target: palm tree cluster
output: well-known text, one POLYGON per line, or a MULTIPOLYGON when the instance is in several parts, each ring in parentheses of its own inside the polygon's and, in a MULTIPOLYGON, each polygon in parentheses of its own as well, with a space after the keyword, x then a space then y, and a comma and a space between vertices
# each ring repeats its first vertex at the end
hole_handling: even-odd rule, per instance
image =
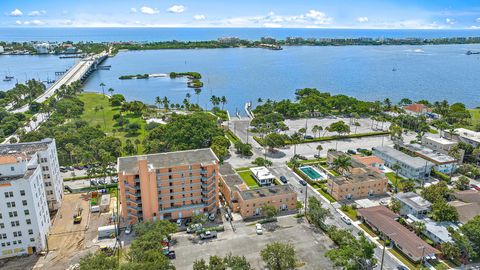
POLYGON ((5 101, 12 104, 15 109, 33 101, 37 97, 44 93, 47 87, 40 81, 32 79, 33 80, 28 80, 25 84, 21 84, 17 83, 14 88, 5 92, 5 101))
POLYGON ((212 102, 213 107, 217 106, 221 104, 222 104, 222 111, 224 107, 224 106, 227 102, 227 100, 225 96, 219 97, 218 97, 214 95, 213 94, 211 98, 210 99, 211 104, 212 102))
POLYGON ((352 165, 351 157, 346 155, 342 155, 338 157, 333 161, 332 166, 335 170, 345 176, 347 172, 349 172, 352 165))

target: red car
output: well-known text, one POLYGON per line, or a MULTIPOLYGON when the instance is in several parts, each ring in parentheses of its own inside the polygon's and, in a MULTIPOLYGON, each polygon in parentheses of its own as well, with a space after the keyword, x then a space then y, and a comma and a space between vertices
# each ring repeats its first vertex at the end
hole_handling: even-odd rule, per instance
POLYGON ((472 184, 470 186, 474 189, 478 191, 480 191, 480 187, 476 185, 472 184))

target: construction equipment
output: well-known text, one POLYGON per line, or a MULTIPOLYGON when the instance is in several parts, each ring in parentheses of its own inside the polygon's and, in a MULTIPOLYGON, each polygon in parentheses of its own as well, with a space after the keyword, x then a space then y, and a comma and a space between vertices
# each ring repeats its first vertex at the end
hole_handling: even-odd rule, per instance
POLYGON ((82 213, 83 209, 81 208, 77 208, 76 212, 73 216, 73 220, 74 224, 80 224, 82 220, 82 213))

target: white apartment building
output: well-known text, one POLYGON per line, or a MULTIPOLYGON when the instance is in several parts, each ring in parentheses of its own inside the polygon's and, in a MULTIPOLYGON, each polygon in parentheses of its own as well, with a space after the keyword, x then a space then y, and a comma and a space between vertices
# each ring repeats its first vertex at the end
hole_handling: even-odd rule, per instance
POLYGON ((477 147, 480 143, 480 132, 476 132, 468 129, 462 128, 457 128, 456 130, 455 128, 455 133, 450 135, 455 139, 455 140, 470 144, 474 147, 477 147))
POLYGON ((47 244, 47 237, 51 224, 47 202, 46 191, 43 179, 41 166, 37 155, 28 156, 23 153, 13 153, 9 154, 0 154, 0 259, 10 257, 38 252, 46 248, 47 244))
POLYGON ((60 173, 56 144, 54 139, 48 138, 37 142, 31 142, 0 145, 0 155, 17 154, 23 154, 30 158, 36 157, 40 166, 42 177, 44 184, 47 201, 50 212, 56 210, 61 206, 63 195, 63 188, 64 190, 63 179, 60 173))

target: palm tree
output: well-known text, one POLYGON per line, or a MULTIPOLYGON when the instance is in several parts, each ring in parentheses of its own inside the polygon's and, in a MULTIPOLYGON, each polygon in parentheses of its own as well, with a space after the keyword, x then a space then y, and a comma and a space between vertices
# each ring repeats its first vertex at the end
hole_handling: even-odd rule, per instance
POLYGON ((314 133, 316 139, 317 136, 317 132, 318 133, 323 130, 323 127, 322 127, 318 125, 314 125, 312 128, 312 132, 314 133))
POLYGON ((160 108, 161 103, 162 105, 162 100, 158 95, 155 99, 155 104, 157 104, 157 107, 160 108))
POLYGON ((416 234, 419 235, 426 229, 426 226, 424 222, 420 221, 414 221, 413 223, 412 221, 412 226, 416 234))
POLYGON ((398 192, 399 180, 399 170, 401 169, 401 165, 399 163, 395 163, 392 166, 392 168, 395 172, 395 182, 391 184, 393 184, 395 188, 395 193, 398 192))
POLYGON ((187 98, 188 102, 190 102, 191 94, 189 93, 186 94, 186 100, 187 98))
POLYGON ((296 156, 296 145, 300 142, 301 138, 301 134, 297 132, 296 132, 290 136, 290 140, 294 145, 294 156, 296 156))
POLYGON ((102 89, 103 96, 104 94, 105 96, 104 87, 106 86, 102 81, 99 85, 102 89))
POLYGON ((318 146, 317 144, 316 150, 318 150, 318 159, 320 159, 320 153, 323 149, 323 147, 320 143, 318 146))
POLYGON ((107 90, 110 94, 111 96, 113 94, 114 90, 113 88, 110 88, 107 90))
POLYGON ((220 101, 222 105, 222 111, 224 109, 224 105, 228 102, 225 96, 222 96, 220 101))
POLYGON ((196 96, 197 94, 197 106, 199 106, 199 95, 201 94, 202 90, 200 88, 196 88, 195 90, 194 88, 195 94, 196 96))
POLYGON ((257 101, 259 104, 263 103, 263 99, 262 98, 258 98, 257 101))
POLYGON ((351 159, 349 156, 345 155, 342 155, 340 156, 334 160, 332 164, 334 169, 339 172, 343 174, 344 176, 345 172, 349 172, 350 171, 351 163, 351 159))
POLYGON ((170 103, 169 99, 165 96, 162 101, 162 103, 164 107, 165 110, 168 110, 169 108, 169 103, 170 103))

